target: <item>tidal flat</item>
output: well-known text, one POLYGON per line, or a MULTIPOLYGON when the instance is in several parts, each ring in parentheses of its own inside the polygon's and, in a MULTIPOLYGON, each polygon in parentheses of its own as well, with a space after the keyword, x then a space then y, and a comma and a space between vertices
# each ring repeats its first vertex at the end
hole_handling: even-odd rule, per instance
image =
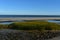
POLYGON ((0 24, 0 40, 49 40, 60 36, 60 25, 56 23, 52 22, 45 21, 48 20, 60 20, 58 17, 58 19, 54 18, 56 19, 51 18, 0 18, 1 19, 0 22, 1 23, 8 22, 12 22, 14 23, 6 24, 0 24), (22 21, 24 22, 21 22, 22 21))

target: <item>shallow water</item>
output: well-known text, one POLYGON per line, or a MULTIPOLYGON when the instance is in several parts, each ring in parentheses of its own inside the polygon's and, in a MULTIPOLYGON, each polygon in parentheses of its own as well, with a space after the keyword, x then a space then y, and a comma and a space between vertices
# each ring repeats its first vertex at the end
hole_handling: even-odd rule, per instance
POLYGON ((59 23, 60 25, 60 21, 50 20, 48 20, 48 22, 59 23))
MULTIPOLYGON (((60 23, 60 21, 48 20, 48 22, 60 23)), ((14 22, 12 22, 1 22, 0 24, 10 24, 14 22)), ((18 21, 18 20, 15 22, 24 22, 22 21, 18 21)))
POLYGON ((1 24, 10 24, 14 22, 2 22, 4 23, 0 23, 1 24))

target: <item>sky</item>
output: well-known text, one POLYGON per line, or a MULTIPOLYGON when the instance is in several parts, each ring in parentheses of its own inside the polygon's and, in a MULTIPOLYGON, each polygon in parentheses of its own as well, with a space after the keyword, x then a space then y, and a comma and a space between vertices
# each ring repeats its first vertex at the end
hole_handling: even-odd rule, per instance
POLYGON ((60 0, 0 0, 0 15, 60 15, 60 0))

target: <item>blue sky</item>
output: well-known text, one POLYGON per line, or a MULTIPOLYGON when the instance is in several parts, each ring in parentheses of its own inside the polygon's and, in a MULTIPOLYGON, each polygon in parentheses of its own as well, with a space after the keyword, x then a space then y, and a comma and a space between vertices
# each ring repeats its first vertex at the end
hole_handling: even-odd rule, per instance
POLYGON ((0 0, 0 15, 7 15, 5 14, 10 15, 60 15, 60 0, 0 0))

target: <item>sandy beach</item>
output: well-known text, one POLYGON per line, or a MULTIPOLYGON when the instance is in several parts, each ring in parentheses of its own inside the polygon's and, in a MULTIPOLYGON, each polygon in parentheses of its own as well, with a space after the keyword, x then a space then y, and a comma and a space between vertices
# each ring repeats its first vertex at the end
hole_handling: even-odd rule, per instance
POLYGON ((11 21, 22 20, 56 20, 54 19, 60 20, 60 17, 14 17, 12 18, 0 18, 0 21, 11 21))

